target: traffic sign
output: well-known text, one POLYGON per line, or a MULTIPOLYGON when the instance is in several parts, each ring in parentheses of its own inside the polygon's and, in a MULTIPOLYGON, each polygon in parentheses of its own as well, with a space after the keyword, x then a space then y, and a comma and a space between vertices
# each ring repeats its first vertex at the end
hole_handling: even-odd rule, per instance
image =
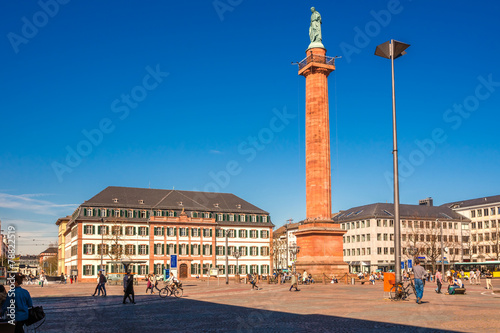
POLYGON ((412 268, 412 259, 409 259, 407 260, 408 268, 412 268))
POLYGON ((401 269, 404 270, 405 266, 405 264, 403 260, 401 263, 401 269))

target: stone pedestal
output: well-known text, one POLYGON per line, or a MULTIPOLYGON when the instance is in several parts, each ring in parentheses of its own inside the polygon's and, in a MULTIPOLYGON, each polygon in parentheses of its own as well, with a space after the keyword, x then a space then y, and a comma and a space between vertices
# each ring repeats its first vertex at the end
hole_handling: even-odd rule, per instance
POLYGON ((343 275, 348 272, 348 264, 343 261, 343 236, 347 231, 340 229, 340 225, 330 220, 326 220, 320 221, 318 220, 313 222, 305 223, 299 226, 299 230, 295 234, 297 240, 297 244, 300 248, 296 264, 296 271, 302 274, 305 269, 308 274, 312 274, 313 278, 318 282, 323 280, 323 273, 330 279, 334 274, 339 278, 343 275))

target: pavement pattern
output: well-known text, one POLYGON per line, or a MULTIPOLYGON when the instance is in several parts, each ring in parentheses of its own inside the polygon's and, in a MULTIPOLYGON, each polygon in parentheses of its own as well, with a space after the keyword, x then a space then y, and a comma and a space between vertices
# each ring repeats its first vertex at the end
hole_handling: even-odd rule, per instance
POLYGON ((24 287, 32 294, 34 305, 43 305, 46 315, 46 321, 36 332, 158 332, 162 331, 177 332, 393 332, 500 332, 500 290, 495 290, 500 284, 500 280, 494 280, 494 291, 486 290, 483 285, 466 285, 467 295, 448 295, 435 293, 435 283, 426 283, 423 304, 416 304, 414 294, 408 302, 387 300, 382 281, 372 285, 318 284, 299 286, 300 291, 289 291, 289 284, 260 284, 261 290, 252 290, 250 285, 219 282, 193 281, 185 280, 184 285, 184 294, 182 298, 160 298, 157 294, 145 294, 145 284, 135 286, 136 304, 122 304, 123 290, 122 286, 107 286, 107 297, 91 297, 96 285, 84 283, 60 285, 52 284, 43 288, 33 285, 24 287))

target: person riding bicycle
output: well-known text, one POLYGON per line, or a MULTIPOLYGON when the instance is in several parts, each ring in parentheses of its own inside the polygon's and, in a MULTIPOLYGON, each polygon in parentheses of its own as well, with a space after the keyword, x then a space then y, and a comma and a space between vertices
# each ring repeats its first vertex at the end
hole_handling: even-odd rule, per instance
POLYGON ((174 276, 173 272, 171 272, 169 277, 166 281, 168 286, 175 285, 175 287, 179 287, 180 289, 180 281, 174 276))

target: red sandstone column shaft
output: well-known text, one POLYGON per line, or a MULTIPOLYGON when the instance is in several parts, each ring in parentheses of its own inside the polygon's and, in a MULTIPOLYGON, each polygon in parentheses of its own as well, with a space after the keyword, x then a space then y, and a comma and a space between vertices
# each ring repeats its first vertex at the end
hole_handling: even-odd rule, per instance
POLYGON ((332 211, 331 200, 331 177, 330 154, 329 112, 328 93, 328 85, 327 78, 330 72, 334 70, 334 66, 322 66, 322 61, 326 54, 326 50, 321 48, 314 48, 307 51, 307 56, 313 56, 307 70, 299 72, 299 74, 305 76, 306 80, 306 210, 306 215, 308 219, 315 219, 330 220, 332 211), (317 54, 320 57, 314 58, 317 54), (314 62, 318 62, 317 66, 314 62))

